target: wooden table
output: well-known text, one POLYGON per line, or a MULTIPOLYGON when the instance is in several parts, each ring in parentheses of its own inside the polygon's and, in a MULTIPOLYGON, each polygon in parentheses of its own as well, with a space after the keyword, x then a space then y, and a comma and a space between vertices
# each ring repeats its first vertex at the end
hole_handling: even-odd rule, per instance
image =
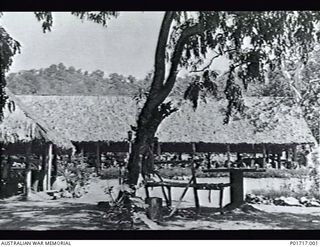
POLYGON ((203 172, 208 173, 228 172, 230 175, 230 199, 231 201, 229 205, 226 206, 229 208, 234 208, 238 207, 244 203, 244 185, 243 187, 244 181, 243 177, 244 179, 243 173, 246 172, 264 172, 267 170, 263 169, 259 169, 239 168, 216 168, 212 169, 203 170, 203 172))

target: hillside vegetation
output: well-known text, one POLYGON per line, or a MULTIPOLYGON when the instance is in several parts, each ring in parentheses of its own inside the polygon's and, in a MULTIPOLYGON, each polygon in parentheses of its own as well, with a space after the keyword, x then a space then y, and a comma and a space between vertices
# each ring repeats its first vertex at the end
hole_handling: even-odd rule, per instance
MULTIPOLYGON (((145 92, 150 85, 151 81, 151 73, 147 75, 144 79, 140 80, 130 75, 129 76, 125 76, 115 73, 107 75, 101 70, 97 70, 90 73, 87 71, 83 71, 80 69, 76 69, 72 66, 67 68, 64 64, 61 63, 57 65, 51 65, 50 67, 38 69, 26 70, 16 73, 11 73, 7 79, 7 84, 9 88, 14 94, 43 95, 135 95, 140 92, 145 92)), ((172 95, 178 95, 183 93, 190 82, 191 78, 178 78, 179 82, 172 95)))

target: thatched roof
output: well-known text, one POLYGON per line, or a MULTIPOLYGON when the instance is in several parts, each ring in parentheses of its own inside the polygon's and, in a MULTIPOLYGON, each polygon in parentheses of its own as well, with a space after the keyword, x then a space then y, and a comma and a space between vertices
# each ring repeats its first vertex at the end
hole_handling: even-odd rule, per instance
POLYGON ((199 104, 198 108, 194 111, 190 109, 190 104, 184 104, 176 114, 169 116, 159 128, 160 139, 167 140, 178 140, 182 142, 226 143, 227 144, 290 144, 317 143, 304 119, 296 113, 299 113, 293 109, 290 112, 290 107, 283 105, 276 107, 282 110, 276 114, 279 116, 271 116, 267 113, 264 113, 265 108, 267 108, 270 102, 274 103, 275 99, 263 97, 259 98, 249 97, 245 99, 245 105, 249 107, 248 112, 261 112, 259 121, 266 124, 270 119, 271 124, 262 131, 258 129, 246 119, 240 118, 236 120, 232 120, 227 124, 222 124, 225 117, 224 111, 227 106, 227 101, 209 101, 206 103, 199 104), (280 120, 275 124, 276 119, 280 120))
POLYGON ((6 144, 13 143, 24 143, 31 142, 35 140, 41 140, 45 142, 52 142, 62 148, 67 149, 73 149, 74 147, 70 140, 67 139, 59 133, 54 131, 47 125, 43 119, 36 114, 32 109, 20 101, 19 97, 17 97, 10 92, 10 90, 6 89, 6 93, 9 97, 8 102, 13 101, 14 103, 14 108, 9 111, 9 105, 7 104, 4 110, 4 118, 0 125, 0 141, 6 144))
MULTIPOLYGON (((130 125, 135 125, 136 116, 138 111, 136 103, 131 97, 121 96, 17 96, 25 106, 29 108, 47 124, 49 128, 72 141, 79 142, 83 142, 112 141, 116 142, 123 141, 127 138, 127 133, 130 129, 130 125)), ((228 125, 223 125, 224 114, 220 111, 226 107, 226 101, 220 101, 210 100, 206 104, 201 102, 195 112, 189 103, 183 103, 179 111, 168 117, 161 125, 157 134, 160 142, 188 143, 193 142, 238 144, 242 143, 255 144, 259 143, 276 144, 309 143, 315 143, 315 139, 303 118, 299 118, 293 114, 287 113, 282 116, 277 126, 273 129, 260 132, 256 132, 255 127, 250 124, 248 120, 243 120, 231 121, 228 125)), ((271 101, 273 99, 263 98, 246 98, 246 104, 254 109, 255 102, 271 101)))
POLYGON ((135 116, 137 109, 135 103, 130 97, 98 96, 17 96, 26 106, 31 107, 36 114, 40 117, 54 130, 60 133, 66 138, 72 141, 78 142, 87 141, 124 141, 127 137, 127 133, 130 129, 130 124, 135 124, 135 116))

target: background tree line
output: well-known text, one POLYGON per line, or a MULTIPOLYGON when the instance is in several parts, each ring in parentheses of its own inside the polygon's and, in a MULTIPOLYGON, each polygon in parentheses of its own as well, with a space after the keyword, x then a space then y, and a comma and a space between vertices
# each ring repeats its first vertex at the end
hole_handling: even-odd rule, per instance
MULTIPOLYGON (((152 77, 152 73, 147 74, 144 79, 138 79, 131 75, 126 76, 116 73, 111 73, 107 75, 101 70, 97 70, 90 72, 74 68, 73 66, 67 67, 62 62, 57 65, 53 64, 47 68, 24 70, 16 73, 12 73, 7 76, 7 84, 9 88, 14 94, 39 95, 126 95, 133 96, 140 92, 145 92, 150 86, 152 77)), ((182 95, 192 78, 190 75, 182 78, 178 78, 178 83, 171 95, 182 95)))

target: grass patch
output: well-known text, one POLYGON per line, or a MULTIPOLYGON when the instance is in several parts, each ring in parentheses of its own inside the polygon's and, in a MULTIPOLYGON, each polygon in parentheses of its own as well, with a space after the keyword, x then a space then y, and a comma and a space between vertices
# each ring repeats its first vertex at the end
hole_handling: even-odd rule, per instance
POLYGON ((105 169, 102 171, 101 172, 100 178, 103 179, 118 179, 119 177, 119 168, 115 167, 112 167, 105 169))
MULTIPOLYGON (((251 172, 253 173, 248 172, 244 173, 244 177, 253 178, 299 178, 308 176, 310 171, 307 169, 299 169, 293 170, 285 169, 281 170, 277 169, 267 169, 266 172, 251 172)), ((184 177, 191 176, 191 168, 162 168, 158 170, 158 171, 161 176, 165 178, 184 177)), ((101 179, 114 179, 118 178, 119 174, 119 168, 114 167, 110 167, 102 171, 101 179)), ((205 173, 199 169, 197 172, 197 177, 201 178, 210 177, 225 177, 229 176, 227 172, 211 173, 205 173)))

